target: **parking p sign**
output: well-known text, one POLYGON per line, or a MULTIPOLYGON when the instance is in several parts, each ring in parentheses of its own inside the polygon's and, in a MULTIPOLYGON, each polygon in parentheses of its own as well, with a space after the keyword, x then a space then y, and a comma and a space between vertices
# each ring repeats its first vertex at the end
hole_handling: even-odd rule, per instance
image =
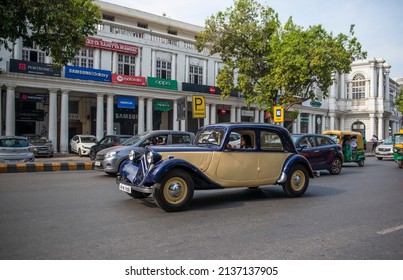
POLYGON ((281 106, 274 106, 274 122, 284 122, 284 108, 281 106))
POLYGON ((204 96, 192 96, 192 104, 193 118, 205 118, 206 116, 206 109, 204 96))

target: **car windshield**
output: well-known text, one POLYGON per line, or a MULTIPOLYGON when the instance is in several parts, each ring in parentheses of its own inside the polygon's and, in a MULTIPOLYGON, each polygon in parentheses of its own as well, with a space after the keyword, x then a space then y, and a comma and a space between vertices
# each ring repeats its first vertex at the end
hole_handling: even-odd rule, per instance
POLYGON ((396 134, 395 137, 395 144, 402 144, 403 142, 403 134, 396 134))
POLYGON ((388 145, 392 145, 393 144, 392 137, 389 137, 385 139, 382 144, 388 145))
POLYGON ((81 142, 84 143, 96 143, 97 140, 96 137, 81 137, 81 142))
POLYGON ((210 128, 212 129, 207 129, 199 131, 196 136, 195 141, 194 143, 199 144, 211 144, 219 146, 222 143, 224 134, 225 134, 225 130, 221 128, 210 128))
POLYGON ((23 147, 28 147, 29 145, 29 144, 28 140, 24 139, 19 139, 10 138, 6 139, 1 139, 0 142, 0 147, 8 148, 23 147))

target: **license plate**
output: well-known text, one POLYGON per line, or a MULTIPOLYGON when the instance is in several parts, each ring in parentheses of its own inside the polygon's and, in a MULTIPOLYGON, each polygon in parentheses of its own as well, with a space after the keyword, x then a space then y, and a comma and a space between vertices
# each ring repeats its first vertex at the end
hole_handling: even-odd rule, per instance
POLYGON ((131 187, 123 184, 121 183, 119 184, 119 188, 122 192, 123 191, 127 193, 131 193, 131 187))
POLYGON ((99 161, 95 161, 94 165, 97 166, 101 166, 101 162, 99 161))

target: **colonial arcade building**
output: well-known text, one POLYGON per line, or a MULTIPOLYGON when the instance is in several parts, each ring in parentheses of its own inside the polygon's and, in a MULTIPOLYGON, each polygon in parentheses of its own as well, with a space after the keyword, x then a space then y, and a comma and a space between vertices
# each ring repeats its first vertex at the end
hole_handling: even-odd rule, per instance
MULTIPOLYGON (((198 52, 195 47, 195 39, 202 27, 96 0, 101 8, 103 18, 96 35, 86 39, 86 47, 79 51, 72 62, 61 69, 52 68, 52 58, 47 56, 35 45, 26 45, 19 39, 10 53, 2 48, 0 66, 3 72, 0 76, 1 95, 0 100, 0 135, 15 135, 34 133, 46 135, 55 145, 58 152, 67 152, 69 140, 76 134, 94 134, 99 140, 106 134, 136 134, 147 130, 166 129, 196 131, 201 125, 225 122, 267 122, 267 113, 256 106, 247 107, 241 94, 235 93, 223 101, 215 81, 222 63, 218 56, 210 56, 203 52, 198 52), (204 119, 192 118, 192 99, 195 95, 204 97, 206 107, 204 119)), ((382 58, 353 62, 351 74, 335 74, 335 83, 329 90, 329 98, 322 100, 322 92, 317 91, 317 101, 304 103, 296 107, 300 113, 296 121, 286 116, 284 125, 290 127, 290 132, 310 132, 319 133, 328 129, 359 130, 369 138, 376 133, 381 140, 402 127, 401 116, 392 104, 398 90, 398 83, 389 77, 390 67, 382 58)))

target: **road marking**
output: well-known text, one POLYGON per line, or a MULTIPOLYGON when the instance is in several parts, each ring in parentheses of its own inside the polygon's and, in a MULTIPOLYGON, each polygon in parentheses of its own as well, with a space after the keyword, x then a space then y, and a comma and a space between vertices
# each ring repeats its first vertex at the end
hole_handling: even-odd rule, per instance
POLYGON ((386 234, 399 230, 403 229, 403 225, 399 225, 401 226, 398 226, 390 228, 377 232, 379 234, 386 234))

